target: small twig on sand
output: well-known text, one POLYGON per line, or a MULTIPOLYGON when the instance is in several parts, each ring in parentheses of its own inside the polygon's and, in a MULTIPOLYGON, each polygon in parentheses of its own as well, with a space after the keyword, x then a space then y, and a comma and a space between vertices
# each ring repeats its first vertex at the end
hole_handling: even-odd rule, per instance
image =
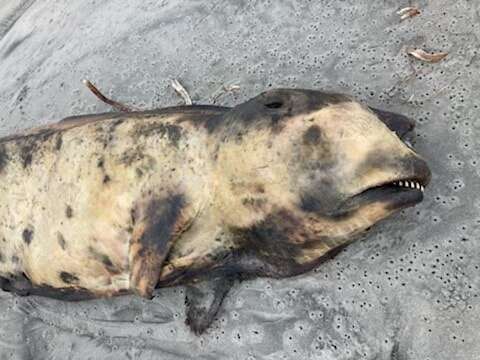
POLYGON ((222 96, 227 93, 234 92, 240 90, 240 86, 236 85, 222 85, 220 88, 215 91, 211 98, 211 101, 214 105, 218 99, 222 96))
POLYGON ((397 13, 402 21, 409 18, 416 16, 420 14, 420 10, 416 7, 406 7, 401 9, 397 12, 397 13))
POLYGON ((178 80, 175 79, 171 81, 171 85, 174 89, 183 99, 186 105, 192 105, 192 101, 190 96, 187 91, 180 83, 178 80))
POLYGON ((140 109, 135 108, 127 106, 119 102, 110 99, 103 95, 90 81, 85 79, 83 82, 96 97, 103 102, 111 106, 115 109, 121 112, 126 112, 139 111, 140 109))

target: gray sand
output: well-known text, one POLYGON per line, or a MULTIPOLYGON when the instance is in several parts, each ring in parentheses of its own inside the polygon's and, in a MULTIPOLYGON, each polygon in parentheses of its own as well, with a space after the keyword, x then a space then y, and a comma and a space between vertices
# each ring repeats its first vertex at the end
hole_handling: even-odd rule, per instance
POLYGON ((480 2, 464 0, 419 1, 422 15, 400 22, 396 11, 409 1, 242 1, 51 0, 35 1, 10 0, 0 6, 0 136, 34 125, 49 123, 70 115, 110 111, 87 91, 80 80, 87 77, 115 99, 146 109, 182 103, 170 86, 170 79, 179 79, 190 92, 194 103, 209 103, 221 85, 239 84, 241 91, 218 98, 218 104, 235 105, 270 87, 295 87, 324 89, 348 93, 374 106, 406 114, 417 120, 415 148, 429 160, 434 176, 423 203, 384 222, 333 260, 309 274, 284 280, 261 279, 241 284, 230 293, 218 320, 206 336, 194 337, 184 325, 183 288, 160 289, 152 302, 131 296, 80 303, 68 303, 42 298, 18 298, 0 291, 0 359, 402 359, 480 359, 480 237, 480 169, 479 70, 480 2), (424 64, 405 55, 408 46, 450 52, 447 58, 436 64, 424 64))

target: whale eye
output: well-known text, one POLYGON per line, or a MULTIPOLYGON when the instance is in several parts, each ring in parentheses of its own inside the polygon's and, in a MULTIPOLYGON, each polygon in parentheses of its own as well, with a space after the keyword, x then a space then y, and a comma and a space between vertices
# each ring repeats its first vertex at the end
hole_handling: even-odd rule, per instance
POLYGON ((271 109, 277 109, 282 107, 283 105, 284 104, 280 101, 276 100, 268 102, 267 103, 263 105, 271 109))

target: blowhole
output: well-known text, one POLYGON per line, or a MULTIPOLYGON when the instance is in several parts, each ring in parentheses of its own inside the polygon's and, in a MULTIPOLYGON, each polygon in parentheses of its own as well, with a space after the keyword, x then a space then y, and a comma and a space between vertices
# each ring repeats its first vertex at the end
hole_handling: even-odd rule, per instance
POLYGON ((284 104, 280 101, 271 101, 273 102, 269 102, 265 104, 266 107, 272 109, 277 109, 282 107, 283 105, 284 104))

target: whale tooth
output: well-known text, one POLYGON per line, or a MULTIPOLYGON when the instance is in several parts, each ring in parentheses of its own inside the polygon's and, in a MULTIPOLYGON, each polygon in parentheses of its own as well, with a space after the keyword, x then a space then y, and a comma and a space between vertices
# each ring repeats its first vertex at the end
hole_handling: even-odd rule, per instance
POLYGON ((425 188, 424 187, 420 182, 412 180, 399 180, 391 183, 395 186, 407 188, 416 189, 420 190, 423 192, 425 188))

